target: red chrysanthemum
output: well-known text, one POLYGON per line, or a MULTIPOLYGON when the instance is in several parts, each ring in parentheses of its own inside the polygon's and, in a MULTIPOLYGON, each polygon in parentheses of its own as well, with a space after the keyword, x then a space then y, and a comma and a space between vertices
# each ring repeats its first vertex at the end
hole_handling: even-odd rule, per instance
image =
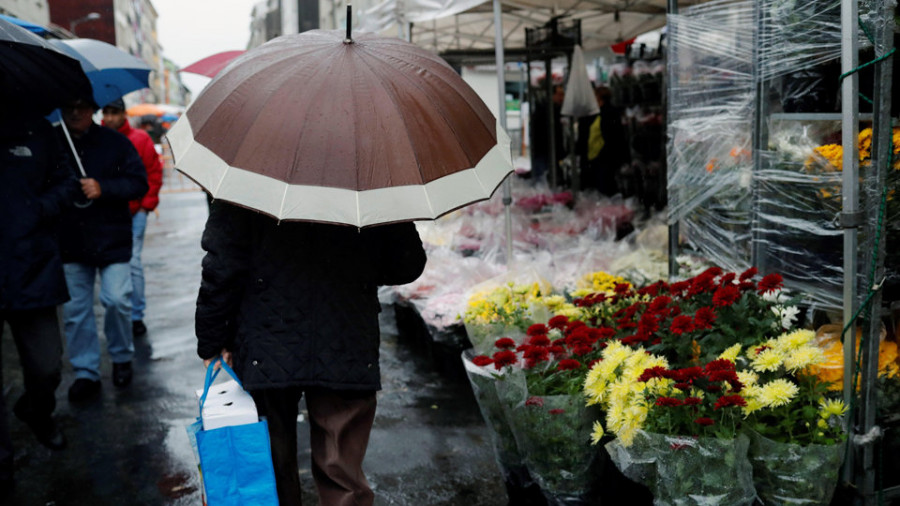
POLYGON ((691 387, 690 383, 684 382, 678 382, 673 385, 673 387, 683 391, 689 391, 691 387))
POLYGON ((623 295, 629 292, 630 290, 630 285, 627 283, 615 283, 614 289, 614 293, 615 293, 619 295, 623 295))
POLYGON ((659 322, 654 313, 649 312, 645 312, 641 317, 637 325, 638 333, 649 336, 655 333, 659 330, 659 322))
POLYGON ((659 406, 670 407, 675 407, 680 406, 684 403, 682 401, 676 398, 668 397, 660 397, 655 400, 655 405, 659 406))
POLYGON ((706 306, 698 309, 694 316, 694 328, 700 330, 713 328, 712 327, 716 319, 716 314, 713 308, 706 306))
POLYGON ((567 323, 565 329, 565 334, 569 334, 573 332, 582 327, 586 327, 586 324, 582 321, 578 320, 574 320, 567 323))
POLYGON ((557 357, 566 355, 566 351, 565 351, 564 347, 557 345, 553 345, 549 347, 549 349, 550 353, 557 357))
POLYGON ((715 384, 708 384, 705 388, 706 391, 712 393, 717 393, 722 391, 721 387, 715 384))
POLYGON ((739 281, 744 282, 749 280, 757 275, 758 271, 757 267, 750 267, 739 276, 739 281))
POLYGON ((687 280, 678 282, 669 285, 669 291, 672 295, 679 296, 688 289, 691 285, 690 281, 687 280))
POLYGON ((570 359, 564 359, 559 362, 558 367, 558 371, 576 370, 580 368, 582 364, 578 360, 570 359))
POLYGON ((714 406, 714 409, 718 409, 726 407, 735 406, 741 407, 742 406, 746 406, 746 400, 742 396, 738 395, 727 395, 725 396, 719 397, 714 406))
POLYGON ((543 407, 544 402, 542 398, 537 396, 533 396, 531 397, 530 397, 526 400, 525 405, 528 406, 543 407))
POLYGON ((565 327, 569 320, 565 315, 558 315, 553 317, 549 320, 547 324, 550 328, 561 329, 565 327))
POLYGON ((703 426, 710 426, 714 424, 715 422, 711 418, 705 417, 701 417, 694 420, 694 423, 696 423, 703 426))
POLYGON ((549 360, 549 352, 548 348, 539 346, 533 346, 523 352, 523 357, 527 360, 535 363, 544 361, 549 360))
POLYGON ((718 382, 726 382, 730 383, 739 381, 736 375, 735 371, 723 370, 715 370, 708 373, 709 381, 718 382))
POLYGON ((655 367, 648 368, 644 370, 638 379, 638 381, 645 382, 651 379, 656 378, 661 378, 665 377, 667 369, 661 366, 653 366, 655 367))
POLYGON ((528 343, 524 343, 519 345, 515 348, 515 351, 519 352, 523 352, 531 348, 531 345, 528 343))
POLYGON ((566 410, 557 408, 555 409, 548 410, 548 413, 551 415, 557 415, 565 413, 565 411, 566 410))
POLYGON ((704 376, 704 372, 702 368, 697 366, 679 369, 671 372, 674 380, 681 382, 690 382, 704 376))
POLYGON ((633 346, 644 341, 637 335, 631 335, 624 337, 620 340, 623 345, 629 346, 633 346))
POLYGON ((586 355, 592 352, 593 348, 588 345, 581 345, 570 348, 572 354, 576 356, 581 356, 586 355))
POLYGON ((658 312, 666 308, 672 301, 671 297, 662 295, 655 298, 649 303, 648 310, 654 312, 658 312))
POLYGON ((670 326, 670 330, 673 334, 677 335, 681 335, 685 333, 688 333, 694 330, 693 321, 690 316, 680 315, 675 317, 672 321, 670 326))
POLYGON ((527 328, 526 334, 530 336, 542 334, 547 334, 548 330, 546 325, 542 323, 532 324, 532 325, 527 328))
POLYGON ((783 279, 781 275, 777 273, 772 273, 762 278, 758 285, 758 293, 763 294, 779 289, 783 287, 783 279))
POLYGON ((726 285, 717 289, 714 294, 712 300, 714 305, 720 307, 729 306, 735 303, 740 298, 741 294, 739 288, 733 285, 726 285))
POLYGON ((714 286, 714 275, 708 273, 708 271, 693 278, 687 294, 689 298, 712 290, 714 286))
POLYGON ((700 405, 702 403, 702 399, 697 397, 686 397, 683 401, 685 405, 692 406, 700 405))
POLYGON ((706 371, 735 371, 735 364, 727 359, 716 359, 708 363, 707 363, 705 367, 706 371))
POLYGON ((495 369, 499 370, 503 368, 502 367, 516 364, 518 360, 518 357, 516 353, 510 350, 505 350, 494 353, 493 357, 495 369))
POLYGON ((594 335, 599 339, 609 339, 615 336, 616 330, 609 327, 603 326, 605 327, 600 327, 592 330, 592 335, 594 335))
POLYGON ((600 362, 602 362, 603 359, 601 358, 597 358, 592 360, 587 364, 587 369, 591 369, 594 365, 600 362))
POLYGON ((719 282, 721 286, 733 285, 734 279, 735 281, 736 274, 732 272, 733 273, 727 273, 722 276, 719 282))
POLYGON ((495 343, 495 347, 502 349, 512 349, 516 347, 516 342, 512 339, 508 337, 504 337, 499 339, 495 343))
POLYGON ((533 346, 537 346, 541 347, 550 346, 551 342, 548 336, 543 334, 533 335, 529 340, 529 344, 533 346))
POLYGON ((580 328, 568 335, 565 339, 566 345, 570 347, 585 346, 589 346, 593 343, 588 330, 585 326, 584 328, 580 328))
POLYGON ((482 355, 473 357, 472 363, 480 367, 489 365, 495 362, 489 357, 482 355))

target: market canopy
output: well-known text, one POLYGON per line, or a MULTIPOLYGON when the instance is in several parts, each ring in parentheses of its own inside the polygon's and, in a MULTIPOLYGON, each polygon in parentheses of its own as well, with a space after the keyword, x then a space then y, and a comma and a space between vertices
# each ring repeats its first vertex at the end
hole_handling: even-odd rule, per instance
MULTIPOLYGON (((546 25, 552 18, 561 18, 565 21, 581 20, 582 46, 585 50, 595 50, 624 41, 651 30, 664 26, 666 22, 666 0, 501 0, 503 19, 504 45, 509 48, 525 47, 525 28, 534 28, 546 25)), ((369 31, 384 32, 394 35, 407 23, 412 23, 412 42, 435 52, 494 48, 493 0, 386 0, 364 12, 362 18, 362 28, 369 31)), ((679 8, 701 3, 702 0, 679 0, 679 8)))

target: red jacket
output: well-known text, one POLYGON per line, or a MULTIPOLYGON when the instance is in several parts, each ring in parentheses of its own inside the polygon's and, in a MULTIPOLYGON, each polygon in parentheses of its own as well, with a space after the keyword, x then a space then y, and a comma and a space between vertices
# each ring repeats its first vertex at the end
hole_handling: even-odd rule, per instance
POLYGON ((159 193, 162 183, 162 163, 151 139, 148 133, 143 130, 132 128, 127 119, 118 131, 129 139, 136 149, 145 167, 148 179, 149 190, 141 199, 128 202, 132 216, 139 210, 153 211, 159 203, 159 193))

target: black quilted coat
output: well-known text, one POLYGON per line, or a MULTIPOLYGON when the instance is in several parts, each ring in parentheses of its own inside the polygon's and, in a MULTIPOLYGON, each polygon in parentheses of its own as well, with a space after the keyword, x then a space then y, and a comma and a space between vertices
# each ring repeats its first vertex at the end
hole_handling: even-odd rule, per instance
POLYGON ((293 386, 356 390, 380 390, 379 340, 377 286, 410 283, 421 274, 427 258, 413 223, 402 223, 359 230, 354 227, 298 222, 279 222, 262 214, 223 202, 214 202, 201 243, 206 253, 202 266, 202 280, 196 308, 196 329, 199 356, 205 359, 214 357, 224 348, 233 352, 235 369, 247 390, 293 386))

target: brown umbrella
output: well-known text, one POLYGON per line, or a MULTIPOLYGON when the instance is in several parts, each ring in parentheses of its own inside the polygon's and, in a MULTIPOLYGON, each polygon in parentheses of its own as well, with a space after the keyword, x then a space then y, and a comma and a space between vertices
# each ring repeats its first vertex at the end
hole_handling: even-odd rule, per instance
POLYGON ((480 98, 449 65, 435 55, 402 40, 363 34, 349 42, 342 31, 314 31, 279 37, 238 57, 206 87, 168 134, 177 168, 218 198, 252 208, 281 219, 342 223, 361 227, 391 222, 435 218, 463 205, 488 198, 512 169, 508 138, 480 98))

